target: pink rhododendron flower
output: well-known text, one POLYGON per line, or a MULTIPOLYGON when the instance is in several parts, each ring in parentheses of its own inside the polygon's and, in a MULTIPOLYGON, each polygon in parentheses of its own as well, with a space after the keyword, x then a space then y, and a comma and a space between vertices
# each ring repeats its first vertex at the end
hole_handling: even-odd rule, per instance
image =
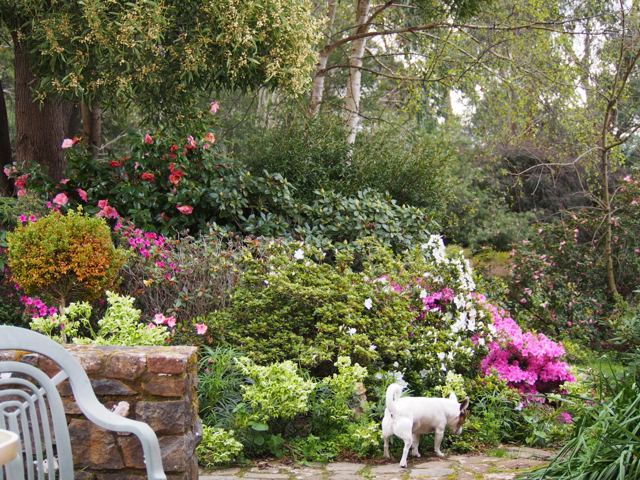
POLYGON ((207 325, 203 324, 195 324, 196 330, 198 335, 204 335, 206 332, 208 328, 207 325))
POLYGON ((60 193, 54 197, 53 202, 54 203, 60 205, 64 205, 68 203, 68 198, 64 192, 60 193))
POLYGON ((78 195, 79 193, 80 198, 86 202, 88 201, 88 197, 86 191, 85 191, 82 189, 77 189, 78 195))
POLYGON ((176 323, 176 318, 173 316, 166 318, 166 322, 169 327, 171 328, 175 327, 176 323))
POLYGON ((74 142, 72 139, 67 139, 69 138, 65 139, 64 139, 62 144, 61 147, 62 148, 64 149, 69 148, 73 146, 74 142))
POLYGON ((212 114, 215 114, 218 110, 219 108, 219 104, 216 102, 212 102, 210 105, 210 110, 208 111, 212 114))
POLYGON ((164 316, 163 314, 159 313, 154 316, 154 322, 159 325, 160 324, 164 324, 167 320, 164 316))
POLYGON ((179 205, 175 207, 182 213, 185 214, 191 214, 193 210, 193 207, 191 206, 181 206, 179 205))
POLYGON ((154 142, 153 138, 148 134, 146 134, 144 139, 144 143, 147 144, 153 144, 154 142))

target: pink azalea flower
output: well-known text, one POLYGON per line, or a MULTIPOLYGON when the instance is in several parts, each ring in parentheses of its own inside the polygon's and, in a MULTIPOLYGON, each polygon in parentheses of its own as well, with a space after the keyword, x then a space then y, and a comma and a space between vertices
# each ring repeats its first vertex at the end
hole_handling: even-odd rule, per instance
POLYGON ((30 214, 29 219, 31 222, 35 222, 37 221, 37 217, 35 215, 31 215, 30 214))
POLYGON ((64 192, 55 196, 53 200, 53 203, 55 203, 59 205, 64 205, 68 203, 68 198, 64 192))
POLYGON ((25 223, 23 222, 27 222, 27 217, 24 215, 20 215, 19 217, 19 221, 25 223))
POLYGON ((64 149, 69 148, 73 146, 74 142, 72 139, 67 139, 69 138, 65 139, 64 139, 62 144, 61 147, 62 148, 64 149))
POLYGON ((144 143, 147 144, 153 144, 154 142, 153 138, 148 134, 145 135, 144 143))
POLYGON ((196 330, 198 335, 204 335, 206 332, 208 328, 207 325, 203 324, 195 324, 196 330))
POLYGON ((82 189, 78 189, 77 191, 81 199, 85 201, 86 203, 88 200, 87 192, 82 189))
POLYGON ((154 320, 153 321, 157 324, 164 324, 167 320, 164 316, 163 314, 159 313, 154 316, 154 320))
POLYGON ((193 210, 193 207, 191 206, 181 206, 179 205, 175 207, 182 213, 185 214, 191 214, 193 210))
POLYGON ((209 111, 211 114, 215 114, 219 108, 219 106, 217 102, 212 102, 210 105, 210 109, 209 111))
POLYGON ((166 322, 169 327, 171 328, 175 327, 176 323, 176 318, 173 316, 166 318, 166 322))

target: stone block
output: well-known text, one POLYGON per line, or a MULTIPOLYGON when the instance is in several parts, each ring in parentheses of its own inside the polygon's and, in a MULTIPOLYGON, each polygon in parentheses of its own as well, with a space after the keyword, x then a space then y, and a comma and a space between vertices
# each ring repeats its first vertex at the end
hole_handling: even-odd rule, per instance
POLYGON ((77 403, 72 401, 67 401, 63 400, 63 408, 65 412, 65 414, 73 415, 77 415, 82 414, 82 412, 79 407, 77 403))
POLYGON ((102 358, 98 353, 94 352, 83 352, 76 350, 70 350, 70 352, 74 357, 81 365, 87 374, 94 374, 102 371, 103 367, 102 358))
POLYGON ((0 351, 0 361, 14 361, 18 360, 18 351, 6 350, 4 351, 0 351))
POLYGON ((133 353, 116 353, 109 359, 105 374, 109 378, 127 379, 130 380, 134 379, 143 373, 146 367, 146 355, 132 352, 133 353))
POLYGON ((39 355, 31 353, 32 354, 26 354, 21 356, 20 358, 20 362, 28 364, 32 366, 38 366, 39 355))
POLYGON ((155 354, 149 355, 147 359, 149 371, 154 373, 169 374, 180 374, 185 373, 187 364, 187 357, 183 355, 179 355, 167 353, 168 354, 155 354))
MULTIPOLYGON (((40 355, 38 363, 38 367, 50 377, 52 377, 61 370, 57 364, 47 357, 40 355)), ((28 356, 24 355, 23 358, 28 356)))
POLYGON ((82 469, 88 467, 95 469, 108 469, 115 470, 124 468, 124 464, 118 448, 112 433, 99 427, 91 422, 86 420, 72 419, 69 425, 69 433, 73 443, 73 448, 74 466, 78 469, 82 469))
POLYGON ((145 480, 147 479, 146 475, 141 476, 137 475, 117 473, 97 473, 97 480, 145 480))
POLYGON ((135 409, 136 419, 144 422, 150 425, 153 430, 159 435, 180 435, 186 433, 187 429, 191 429, 191 422, 188 421, 191 417, 192 412, 188 411, 188 404, 183 400, 178 401, 152 402, 145 401, 141 401, 136 404, 135 409))
POLYGON ((91 380, 91 384, 94 391, 96 395, 107 395, 128 396, 135 395, 139 392, 137 392, 121 382, 116 380, 91 380))
POLYGON ((144 390, 153 395, 169 397, 181 397, 186 392, 187 384, 186 378, 162 377, 153 377, 142 384, 144 390))
POLYGON ((74 473, 74 480, 95 480, 95 475, 91 472, 83 471, 79 471, 74 473))

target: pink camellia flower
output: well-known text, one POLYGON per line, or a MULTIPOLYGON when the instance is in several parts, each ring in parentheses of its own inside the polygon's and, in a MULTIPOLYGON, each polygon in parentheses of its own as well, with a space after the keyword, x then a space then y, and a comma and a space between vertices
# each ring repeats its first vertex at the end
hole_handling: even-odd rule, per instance
POLYGON ((74 142, 72 139, 67 139, 69 138, 65 139, 64 139, 62 144, 61 147, 62 148, 64 149, 69 148, 73 146, 74 142))
POLYGON ((100 218, 105 217, 108 219, 113 219, 118 218, 119 215, 117 211, 114 207, 108 205, 102 209, 102 210, 95 216, 100 218))
POLYGON ((144 143, 147 144, 153 144, 154 142, 153 138, 148 134, 145 135, 144 143))
POLYGON ((64 205, 68 203, 68 198, 64 192, 60 193, 54 197, 53 202, 54 203, 60 205, 64 205))
POLYGON ((205 140, 209 142, 214 143, 215 141, 215 137, 213 133, 210 132, 205 135, 205 140))
POLYGON ((215 114, 219 108, 219 106, 217 102, 213 102, 210 104, 210 108, 209 112, 213 114, 215 114))
POLYGON ((26 195, 27 192, 26 189, 20 189, 19 191, 18 189, 17 196, 19 197, 24 196, 22 195, 26 195))
MULTIPOLYGON (((176 318, 173 316, 166 318, 166 322, 169 327, 171 328, 175 327, 176 323, 176 318)), ((206 326, 205 327, 206 329, 206 326)))
POLYGON ((193 207, 191 206, 181 206, 179 205, 175 207, 182 213, 185 214, 191 214, 193 210, 193 207))
POLYGON ((159 313, 154 316, 154 320, 153 320, 157 325, 163 324, 167 321, 167 317, 166 319, 163 314, 159 313))
POLYGON ((195 324, 196 330, 198 335, 204 335, 206 332, 208 328, 207 325, 203 324, 195 324))
POLYGON ((68 179, 64 179, 60 180, 60 183, 65 184, 70 180, 68 179))
POLYGON ((24 188, 26 181, 21 179, 15 181, 15 186, 20 189, 24 188))
POLYGON ((82 189, 78 189, 77 191, 81 199, 85 201, 86 203, 88 200, 88 196, 86 192, 82 189))
POLYGON ((205 150, 209 149, 212 146, 208 143, 204 143, 202 148, 205 150))
POLYGON ((10 177, 11 173, 11 169, 9 167, 5 167, 4 170, 5 175, 8 177, 10 177))
POLYGON ((98 206, 103 209, 104 208, 108 205, 108 200, 99 200, 98 202, 98 206))
POLYGON ((185 147, 188 149, 195 149, 197 145, 193 137, 191 136, 189 136, 188 139, 189 145, 185 147))

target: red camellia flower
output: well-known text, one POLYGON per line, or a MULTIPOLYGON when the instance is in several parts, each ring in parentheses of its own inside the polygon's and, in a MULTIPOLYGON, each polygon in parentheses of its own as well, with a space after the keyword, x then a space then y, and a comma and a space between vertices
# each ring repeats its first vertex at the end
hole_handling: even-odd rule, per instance
POLYGON ((175 144, 171 146, 170 149, 171 152, 177 151, 180 148, 175 144))
POLYGON ((191 214, 193 210, 193 207, 189 206, 181 206, 179 205, 175 207, 182 213, 185 214, 191 214))
POLYGON ((148 180, 148 181, 153 183, 155 181, 154 174, 149 174, 151 173, 144 172, 141 178, 144 180, 148 180))
POLYGON ((154 142, 153 138, 148 134, 146 134, 144 139, 144 143, 147 144, 153 144, 154 142))
POLYGON ((110 161, 109 165, 113 168, 119 168, 121 166, 119 161, 110 161))
POLYGON ((173 174, 169 176, 169 178, 170 182, 176 185, 179 184, 182 179, 182 176, 177 174, 173 174))

